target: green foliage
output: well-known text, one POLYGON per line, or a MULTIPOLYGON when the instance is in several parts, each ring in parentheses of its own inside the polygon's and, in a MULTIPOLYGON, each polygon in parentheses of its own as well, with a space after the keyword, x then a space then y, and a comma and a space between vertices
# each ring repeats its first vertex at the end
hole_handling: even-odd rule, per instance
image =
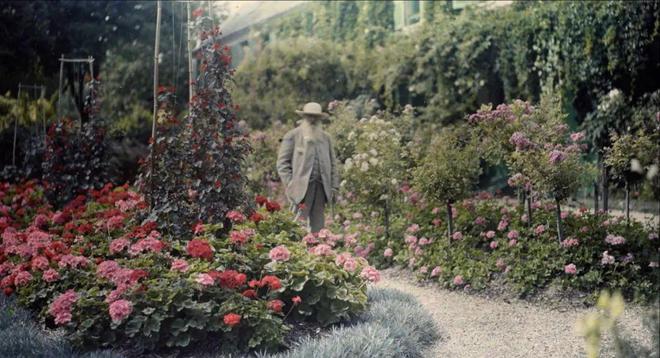
POLYGON ((285 42, 277 42, 263 50, 258 56, 244 61, 238 69, 235 76, 236 88, 234 95, 241 109, 241 114, 254 128, 263 128, 275 121, 290 123, 296 120, 295 110, 300 109, 305 102, 318 102, 324 106, 333 99, 349 97, 351 90, 338 84, 347 82, 346 68, 342 61, 340 47, 332 42, 315 39, 300 38, 285 42))
POLYGON ((479 156, 476 144, 472 139, 459 129, 446 129, 438 134, 429 147, 425 161, 416 168, 413 174, 413 181, 416 188, 428 198, 441 203, 454 202, 463 198, 469 194, 481 171, 479 164, 479 156))
POLYGON ((636 135, 630 134, 624 134, 620 136, 613 133, 611 141, 613 145, 606 151, 605 164, 610 168, 610 172, 613 178, 623 183, 633 184, 644 179, 644 173, 654 162, 657 162, 658 146, 657 142, 654 143, 652 137, 642 132, 636 135))
POLYGON ((591 313, 577 321, 577 328, 580 335, 584 337, 587 357, 594 358, 599 356, 602 336, 608 332, 613 338, 616 356, 617 358, 647 357, 649 358, 658 356, 660 348, 659 342, 660 332, 660 317, 658 313, 657 301, 652 305, 652 309, 645 314, 644 321, 644 327, 651 335, 652 339, 651 346, 647 346, 641 343, 633 337, 621 331, 618 321, 625 309, 625 305, 620 292, 614 292, 611 296, 608 290, 600 292, 597 305, 600 311, 591 313))
MULTIPOLYGON (((353 6, 339 2, 315 4, 305 11, 305 32, 286 31, 275 23, 259 32, 264 35, 273 30, 278 40, 254 55, 259 59, 273 47, 281 47, 288 37, 304 36, 337 41, 340 49, 350 60, 348 68, 361 70, 353 72, 344 86, 332 81, 334 91, 347 97, 354 88, 368 90, 379 98, 389 110, 398 110, 410 103, 421 112, 423 121, 444 124, 458 121, 484 103, 498 104, 520 98, 535 102, 546 92, 554 90, 561 98, 572 118, 580 122, 591 112, 601 96, 618 87, 624 96, 636 99, 645 93, 657 90, 657 85, 653 80, 660 72, 655 50, 660 42, 657 29, 660 13, 660 5, 654 2, 621 3, 614 0, 595 3, 538 3, 500 7, 496 9, 473 8, 464 10, 458 15, 448 14, 440 9, 431 10, 432 17, 405 32, 383 36, 383 46, 367 47, 371 30, 362 41, 363 28, 370 28, 360 20, 371 11, 367 6, 379 6, 378 12, 389 13, 387 2, 371 2, 359 4, 358 21, 354 22, 355 10, 353 6)), ((607 125, 611 119, 604 118, 587 125, 587 135, 607 139, 613 126, 607 125)), ((255 73, 253 81, 263 81, 272 91, 282 87, 280 83, 269 83, 261 73, 255 73)), ((256 120, 269 115, 270 109, 262 107, 257 113, 247 113, 248 120, 256 120)), ((297 88, 302 82, 296 77, 290 77, 284 88, 297 88)), ((334 63, 330 62, 321 72, 334 72, 334 63)), ((287 24, 295 24, 301 15, 297 12, 287 24)), ((371 26, 375 28, 389 28, 390 22, 371 26)), ((310 55, 309 63, 315 63, 314 56, 310 55)))

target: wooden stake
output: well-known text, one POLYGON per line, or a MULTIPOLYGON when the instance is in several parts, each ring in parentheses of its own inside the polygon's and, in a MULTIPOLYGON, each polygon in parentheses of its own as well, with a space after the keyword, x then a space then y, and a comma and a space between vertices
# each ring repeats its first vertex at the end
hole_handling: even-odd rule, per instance
POLYGON ((59 85, 59 89, 57 115, 59 121, 61 114, 62 93, 63 77, 64 64, 65 60, 64 61, 64 56, 62 53, 60 61, 60 68, 59 85))
POLYGON ((157 3, 156 30, 155 38, 154 57, 154 73, 153 92, 154 100, 153 109, 151 145, 151 175, 150 182, 151 188, 150 192, 151 200, 150 207, 152 208, 154 204, 154 197, 153 193, 154 189, 156 152, 155 153, 156 139, 156 127, 158 111, 158 86, 159 82, 158 63, 160 39, 160 34, 161 14, 162 4, 160 0, 157 3))
MULTIPOLYGON (((16 151, 17 133, 17 129, 18 115, 15 116, 14 125, 13 141, 12 158, 12 166, 16 166, 16 151)), ((20 109, 21 103, 20 105, 21 89, 21 85, 19 82, 19 86, 17 96, 17 104, 20 109)), ((17 114, 21 112, 17 111, 17 114)))
POLYGON ((192 54, 191 43, 191 35, 190 31, 191 23, 191 15, 190 2, 187 2, 187 40, 188 62, 188 72, 189 94, 189 103, 191 102, 194 95, 193 78, 192 70, 193 66, 192 54))

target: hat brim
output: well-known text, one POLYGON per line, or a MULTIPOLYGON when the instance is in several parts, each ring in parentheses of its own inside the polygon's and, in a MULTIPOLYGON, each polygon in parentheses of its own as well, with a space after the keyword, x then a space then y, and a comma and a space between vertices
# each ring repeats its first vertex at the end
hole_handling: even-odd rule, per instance
POLYGON ((330 117, 328 116, 330 115, 324 112, 319 113, 313 112, 306 112, 298 110, 294 111, 300 116, 308 115, 311 116, 316 116, 326 118, 330 117))

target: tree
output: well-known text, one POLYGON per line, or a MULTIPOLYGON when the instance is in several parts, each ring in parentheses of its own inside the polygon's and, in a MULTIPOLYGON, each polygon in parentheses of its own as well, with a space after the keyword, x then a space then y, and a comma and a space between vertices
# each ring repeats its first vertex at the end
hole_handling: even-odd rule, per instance
POLYGON ((450 241, 453 234, 452 204, 468 195, 476 182, 481 172, 479 154, 476 140, 463 128, 444 129, 431 143, 426 159, 413 171, 413 185, 428 198, 446 204, 447 211, 448 235, 450 241))

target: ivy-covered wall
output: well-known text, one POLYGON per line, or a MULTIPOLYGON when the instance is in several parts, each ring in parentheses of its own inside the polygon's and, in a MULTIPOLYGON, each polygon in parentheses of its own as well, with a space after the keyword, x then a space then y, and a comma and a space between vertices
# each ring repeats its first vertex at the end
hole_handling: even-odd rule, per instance
MULTIPOLYGON (((328 2, 314 3, 305 10, 270 24, 260 34, 273 33, 276 40, 263 51, 250 58, 238 69, 237 84, 244 93, 252 93, 249 88, 265 73, 278 71, 273 66, 280 61, 271 61, 268 56, 280 56, 288 51, 301 51, 286 38, 314 37, 323 42, 335 43, 337 53, 327 59, 332 73, 341 73, 341 79, 324 83, 334 92, 350 96, 364 93, 374 96, 389 110, 397 111, 407 104, 415 105, 424 121, 445 124, 461 119, 484 103, 498 104, 518 98, 537 102, 542 92, 550 90, 560 94, 567 110, 578 124, 594 109, 600 98, 614 88, 620 89, 631 102, 660 87, 660 2, 524 2, 494 9, 466 9, 457 14, 439 10, 423 16, 427 21, 405 32, 391 32, 393 23, 390 16, 367 16, 366 13, 389 13, 393 7, 391 2, 328 2), (268 51, 269 46, 277 46, 278 52, 268 51), (341 59, 341 69, 337 69, 337 58, 341 59), (366 36, 372 31, 383 35, 366 36)), ((257 107, 259 102, 275 103, 268 93, 280 93, 271 87, 274 83, 264 82, 259 84, 264 97, 236 95, 243 108, 257 107)), ((288 103, 303 103, 296 98, 310 97, 298 77, 289 77, 288 103)), ((269 115, 247 110, 244 118, 250 121, 254 115, 262 120, 269 115)), ((326 72, 324 62, 322 57, 314 61, 314 71, 326 72)), ((299 58, 297 63, 307 68, 305 58, 299 58)))

